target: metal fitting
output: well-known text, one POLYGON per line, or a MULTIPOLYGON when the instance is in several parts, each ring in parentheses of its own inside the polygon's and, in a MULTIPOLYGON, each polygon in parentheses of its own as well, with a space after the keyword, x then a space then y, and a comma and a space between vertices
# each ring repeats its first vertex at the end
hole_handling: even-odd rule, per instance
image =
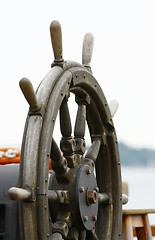
POLYGON ((53 233, 58 233, 62 234, 63 237, 66 238, 68 234, 68 229, 69 231, 68 227, 67 223, 66 223, 62 221, 58 221, 54 223, 52 230, 53 233))
POLYGON ((96 203, 97 199, 97 194, 96 190, 91 190, 89 187, 87 190, 87 204, 90 205, 96 203))

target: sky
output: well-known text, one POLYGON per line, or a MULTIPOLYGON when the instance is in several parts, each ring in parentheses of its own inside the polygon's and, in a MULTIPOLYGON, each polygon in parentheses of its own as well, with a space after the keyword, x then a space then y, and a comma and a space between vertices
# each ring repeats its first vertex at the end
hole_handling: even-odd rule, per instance
POLYGON ((0 146, 20 146, 21 145, 26 116, 28 111, 28 105, 21 92, 19 86, 19 80, 24 77, 29 78, 32 82, 35 89, 50 69, 51 64, 54 60, 49 31, 50 22, 56 19, 61 23, 63 38, 63 56, 65 60, 73 60, 81 63, 82 55, 82 43, 84 34, 88 32, 92 32, 95 38, 91 65, 94 77, 96 78, 103 90, 108 102, 113 99, 117 99, 119 103, 119 108, 113 119, 119 141, 122 141, 131 146, 140 148, 145 147, 155 149, 155 59, 155 0, 132 0, 128 1, 124 0, 120 1, 112 0, 107 1, 99 0, 95 1, 81 0, 77 1, 65 0, 54 1, 50 0, 41 1, 41 0, 8 0, 0 2, 0 108, 0 146))

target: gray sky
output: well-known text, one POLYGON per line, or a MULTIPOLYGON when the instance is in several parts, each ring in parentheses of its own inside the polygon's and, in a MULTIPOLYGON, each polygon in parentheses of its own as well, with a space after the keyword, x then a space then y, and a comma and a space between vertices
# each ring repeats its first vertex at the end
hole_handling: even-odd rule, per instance
POLYGON ((19 80, 23 77, 28 77, 32 82, 36 90, 40 82, 47 73, 53 60, 53 55, 49 32, 49 26, 51 21, 57 19, 62 24, 64 60, 74 60, 81 63, 82 53, 81 54, 83 36, 87 32, 92 32, 95 38, 92 62, 91 66, 95 77, 101 86, 108 102, 112 99, 117 99, 119 102, 119 108, 114 120, 118 139, 136 147, 146 147, 155 148, 155 48, 155 1, 129 0, 131 1, 98 1, 84 0, 75 1, 67 0, 51 1, 27 0, 25 1, 19 0, 0 1, 0 81, 1 85, 0 96, 0 145, 15 145, 20 146, 22 139, 23 132, 28 106, 18 86, 19 80))

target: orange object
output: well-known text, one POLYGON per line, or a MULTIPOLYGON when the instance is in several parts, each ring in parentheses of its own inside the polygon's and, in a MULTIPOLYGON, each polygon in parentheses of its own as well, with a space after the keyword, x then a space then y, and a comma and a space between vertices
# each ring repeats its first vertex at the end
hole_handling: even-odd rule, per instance
MULTIPOLYGON (((8 148, 0 148, 0 165, 13 164, 19 164, 20 162, 20 158, 21 152, 20 148, 16 147, 12 147, 8 148)), ((51 165, 51 160, 50 158, 49 165, 49 169, 52 170, 51 165)))
POLYGON ((0 148, 0 165, 10 164, 15 163, 20 163, 20 155, 21 153, 20 148, 15 147, 12 147, 8 148, 0 148))

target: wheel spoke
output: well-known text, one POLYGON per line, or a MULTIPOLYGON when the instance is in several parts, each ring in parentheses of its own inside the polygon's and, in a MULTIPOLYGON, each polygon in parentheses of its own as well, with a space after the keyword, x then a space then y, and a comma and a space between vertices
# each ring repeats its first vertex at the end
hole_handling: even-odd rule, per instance
POLYGON ((78 240, 79 238, 79 232, 76 228, 72 227, 71 227, 69 231, 68 238, 69 236, 69 240, 70 239, 78 240))
POLYGON ((94 140, 86 155, 86 158, 88 158, 94 161, 94 164, 98 156, 101 144, 101 141, 97 139, 98 140, 94 140))
POLYGON ((75 138, 84 138, 85 133, 85 129, 86 113, 86 106, 83 104, 79 104, 76 118, 74 133, 75 138))
POLYGON ((93 231, 87 231, 87 239, 92 240, 98 240, 98 238, 96 234, 95 230, 91 230, 93 231))
POLYGON ((86 230, 84 230, 80 232, 80 238, 78 239, 82 240, 86 240, 86 230))
POLYGON ((82 104, 80 104, 79 103, 78 108, 76 119, 74 131, 75 141, 75 153, 80 154, 82 154, 83 155, 85 151, 85 142, 84 138, 85 132, 86 116, 86 105, 82 104))
POLYGON ((54 139, 53 137, 52 139, 52 143, 50 157, 54 162, 58 162, 61 157, 61 153, 59 148, 57 144, 54 139))
POLYGON ((108 194, 104 193, 98 193, 98 199, 100 204, 105 205, 103 204, 108 204, 109 202, 109 198, 108 194))
POLYGON ((65 97, 61 105, 60 110, 60 125, 61 133, 64 139, 65 138, 69 138, 71 137, 72 129, 70 116, 67 102, 69 100, 66 98, 65 97))
POLYGON ((62 151, 64 156, 67 160, 68 164, 69 167, 73 168, 75 164, 74 153, 75 141, 72 137, 71 135, 72 133, 72 129, 70 115, 67 102, 68 101, 67 97, 65 97, 61 105, 60 110, 60 126, 62 137, 61 142, 60 140, 60 145, 61 151, 62 151))
POLYGON ((60 174, 64 174, 67 170, 67 163, 66 159, 62 156, 57 144, 53 138, 52 139, 52 143, 50 156, 52 160, 52 168, 56 173, 60 174))
POLYGON ((52 190, 48 190, 48 201, 53 202, 57 202, 58 200, 58 196, 56 192, 57 191, 52 190))

